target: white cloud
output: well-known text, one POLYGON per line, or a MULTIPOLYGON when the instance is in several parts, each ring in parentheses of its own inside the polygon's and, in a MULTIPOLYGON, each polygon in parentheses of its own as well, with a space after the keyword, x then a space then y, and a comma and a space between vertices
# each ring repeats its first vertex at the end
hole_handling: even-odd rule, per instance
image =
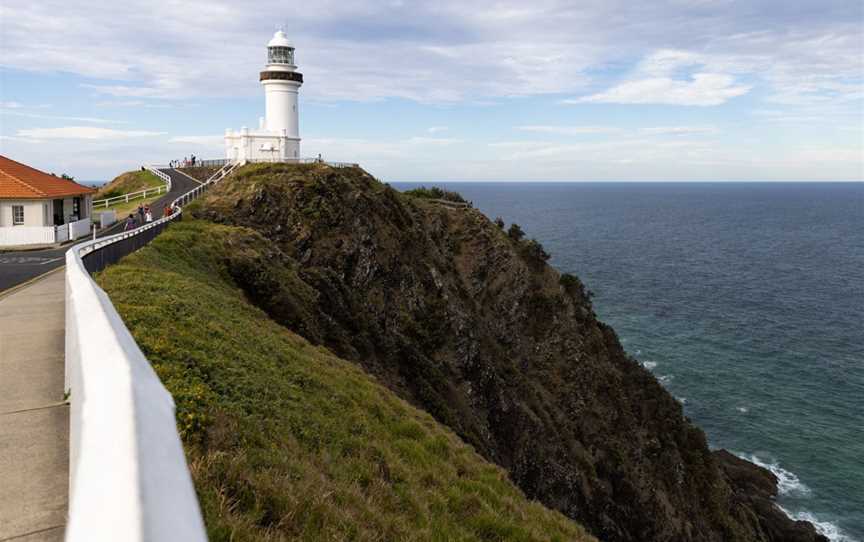
POLYGON ((448 131, 449 128, 445 126, 432 126, 434 127, 429 127, 427 130, 428 133, 433 134, 448 131))
POLYGON ((37 119, 55 120, 77 122, 84 122, 100 124, 126 124, 128 121, 91 117, 65 116, 40 114, 38 113, 25 112, 18 109, 10 111, 3 111, 1 115, 10 116, 16 116, 37 119))
POLYGON ((601 126, 566 126, 544 125, 527 125, 515 127, 518 130, 528 132, 544 133, 562 135, 582 135, 605 134, 619 132, 620 128, 601 126))
POLYGON ((17 132, 18 137, 37 139, 72 139, 95 140, 112 140, 163 135, 164 132, 129 130, 128 131, 97 127, 83 126, 67 126, 69 127, 47 128, 38 128, 22 129, 17 132))
POLYGON ((732 98, 746 94, 753 87, 746 85, 736 84, 735 78, 727 74, 703 73, 695 73, 690 80, 679 80, 663 77, 632 80, 620 84, 600 93, 575 99, 564 100, 565 103, 659 104, 693 106, 713 106, 722 104, 732 98))
POLYGON ((710 134, 714 134, 718 132, 717 128, 713 126, 664 126, 662 127, 650 127, 641 129, 642 133, 650 135, 687 135, 710 134))
POLYGON ((220 135, 190 135, 186 136, 176 136, 169 138, 168 142, 172 143, 189 144, 213 148, 217 148, 222 149, 224 146, 224 136, 220 135))

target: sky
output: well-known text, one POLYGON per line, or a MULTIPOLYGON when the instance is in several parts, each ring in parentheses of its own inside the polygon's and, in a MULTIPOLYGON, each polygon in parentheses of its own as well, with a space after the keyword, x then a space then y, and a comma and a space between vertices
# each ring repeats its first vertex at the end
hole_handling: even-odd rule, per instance
POLYGON ((161 163, 193 154, 201 158, 222 158, 225 128, 256 127, 265 107, 258 73, 265 64, 266 43, 280 25, 296 47, 296 60, 305 82, 300 91, 301 155, 358 163, 384 181, 503 180, 860 180, 864 177, 864 4, 858 0, 669 0, 651 1, 581 0, 386 2, 359 0, 292 2, 264 0, 244 2, 158 0, 113 2, 4 0, 0 7, 0 153, 49 172, 66 172, 81 180, 105 180, 146 163, 161 163))

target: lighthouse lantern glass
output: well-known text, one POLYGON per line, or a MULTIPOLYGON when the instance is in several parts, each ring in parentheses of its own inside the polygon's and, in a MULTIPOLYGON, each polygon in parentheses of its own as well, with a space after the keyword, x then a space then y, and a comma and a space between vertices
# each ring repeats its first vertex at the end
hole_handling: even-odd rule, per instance
POLYGON ((283 64, 294 65, 294 49, 290 47, 276 46, 268 48, 268 64, 283 64))

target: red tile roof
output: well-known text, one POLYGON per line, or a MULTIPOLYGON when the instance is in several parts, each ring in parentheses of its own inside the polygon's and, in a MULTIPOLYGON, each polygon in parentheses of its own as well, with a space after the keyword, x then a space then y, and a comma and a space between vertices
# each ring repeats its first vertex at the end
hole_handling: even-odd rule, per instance
POLYGON ((95 190, 72 181, 51 175, 0 155, 0 199, 30 199, 51 198, 94 193, 95 190))

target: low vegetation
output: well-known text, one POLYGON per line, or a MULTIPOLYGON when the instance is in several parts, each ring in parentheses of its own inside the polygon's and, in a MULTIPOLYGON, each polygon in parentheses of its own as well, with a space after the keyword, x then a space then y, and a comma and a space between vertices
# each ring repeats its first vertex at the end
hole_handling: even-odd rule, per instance
POLYGON ((101 187, 93 197, 94 200, 105 199, 160 186, 164 186, 165 182, 149 171, 139 171, 126 172, 120 175, 105 185, 101 187))
POLYGON ((573 521, 526 498, 502 469, 482 459, 473 449, 427 414, 408 404, 357 367, 275 323, 261 310, 253 306, 231 278, 238 272, 292 282, 295 270, 272 262, 285 260, 258 232, 242 227, 217 225, 201 220, 187 220, 171 227, 149 245, 99 275, 97 280, 109 294, 135 338, 176 401, 178 422, 211 540, 593 540, 573 521))
POLYGON ((430 199, 435 199, 455 202, 460 203, 468 203, 459 193, 443 189, 439 187, 429 187, 421 186, 421 187, 405 191, 404 194, 417 198, 430 199))

